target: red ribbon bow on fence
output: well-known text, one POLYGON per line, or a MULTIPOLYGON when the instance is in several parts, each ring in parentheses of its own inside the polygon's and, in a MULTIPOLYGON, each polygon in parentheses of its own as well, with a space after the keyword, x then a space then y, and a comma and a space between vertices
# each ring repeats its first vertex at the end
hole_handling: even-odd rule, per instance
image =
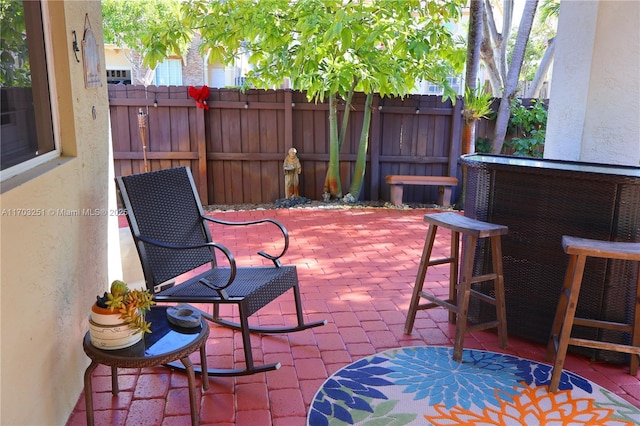
POLYGON ((209 93, 210 93, 209 89, 205 84, 199 89, 193 86, 188 86, 188 92, 189 96, 193 98, 196 102, 197 107, 202 108, 208 111, 209 108, 207 104, 207 100, 209 97, 209 93))

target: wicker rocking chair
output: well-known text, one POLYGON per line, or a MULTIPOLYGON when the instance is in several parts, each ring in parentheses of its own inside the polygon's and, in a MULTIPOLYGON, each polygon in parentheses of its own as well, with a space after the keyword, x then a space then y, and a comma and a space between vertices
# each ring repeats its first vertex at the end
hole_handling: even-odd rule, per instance
POLYGON ((283 225, 271 218, 246 222, 228 222, 205 216, 190 169, 181 167, 116 178, 120 196, 127 213, 128 221, 140 259, 147 287, 153 294, 155 302, 209 303, 213 305, 213 315, 200 311, 204 318, 241 332, 244 346, 245 368, 219 369, 208 369, 208 374, 214 376, 233 376, 246 375, 278 369, 281 363, 254 365, 251 347, 250 332, 265 333, 284 333, 303 330, 326 324, 326 321, 304 323, 296 266, 282 266, 280 259, 286 252, 289 244, 289 236, 283 225), (212 240, 208 222, 223 225, 246 226, 268 223, 279 228, 283 238, 283 250, 275 256, 261 251, 258 254, 272 261, 274 266, 259 266, 243 267, 237 266, 233 255, 226 247, 212 240), (263 328, 249 325, 249 317, 289 289, 293 289, 297 316, 297 325, 281 328, 263 328), (239 324, 222 318, 219 309, 221 304, 236 304, 239 312, 239 324), (211 267, 176 285, 175 278, 207 264, 211 267), (216 253, 225 257, 224 267, 219 266, 216 261, 216 253))

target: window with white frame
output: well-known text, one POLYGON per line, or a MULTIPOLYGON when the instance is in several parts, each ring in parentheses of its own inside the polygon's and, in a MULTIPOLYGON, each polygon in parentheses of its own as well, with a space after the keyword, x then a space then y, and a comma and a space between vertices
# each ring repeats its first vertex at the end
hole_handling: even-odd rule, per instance
POLYGON ((164 86, 175 85, 179 86, 183 84, 182 75, 182 59, 166 59, 157 65, 155 72, 155 77, 154 82, 156 86, 164 86))
POLYGON ((22 170, 39 164, 60 153, 55 144, 50 87, 50 77, 47 67, 46 33, 43 20, 42 5, 40 1, 27 0, 23 1, 8 1, 0 10, 0 19, 4 28, 1 42, 2 50, 0 57, 0 168, 3 179, 13 176, 22 170))
POLYGON ((131 74, 131 70, 126 68, 111 68, 106 70, 107 82, 109 84, 123 84, 127 85, 132 83, 131 74))
MULTIPOLYGON (((444 90, 442 86, 435 84, 431 82, 427 82, 426 87, 426 94, 431 95, 439 95, 443 94, 444 90)), ((448 76, 447 80, 452 89, 457 93, 461 93, 461 78, 458 76, 448 76)))

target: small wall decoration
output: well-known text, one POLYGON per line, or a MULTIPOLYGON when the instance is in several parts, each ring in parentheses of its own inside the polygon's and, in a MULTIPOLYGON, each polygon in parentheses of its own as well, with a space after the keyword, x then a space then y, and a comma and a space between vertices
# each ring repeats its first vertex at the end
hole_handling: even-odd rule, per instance
POLYGON ((85 84, 85 88, 95 88, 102 87, 102 73, 100 69, 100 53, 98 44, 93 34, 89 20, 88 13, 85 16, 85 24, 84 35, 82 43, 83 63, 84 68, 85 84))

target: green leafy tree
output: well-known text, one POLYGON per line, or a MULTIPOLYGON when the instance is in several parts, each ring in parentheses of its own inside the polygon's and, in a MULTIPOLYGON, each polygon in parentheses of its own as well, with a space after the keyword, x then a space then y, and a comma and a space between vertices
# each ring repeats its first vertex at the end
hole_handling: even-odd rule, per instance
POLYGON ((0 0, 0 86, 5 87, 30 87, 31 83, 29 58, 27 45, 23 3, 13 0, 0 0))
POLYGON ((183 22, 179 33, 170 34, 169 30, 153 33, 145 40, 146 52, 145 62, 152 67, 166 55, 170 47, 169 39, 190 37, 194 31, 200 31, 202 54, 208 53, 211 62, 232 63, 239 54, 246 53, 253 68, 247 77, 247 84, 260 88, 270 88, 289 78, 294 89, 305 91, 310 100, 329 102, 330 159, 324 186, 325 198, 343 198, 339 171, 339 153, 345 138, 353 92, 358 91, 366 94, 364 116, 356 165, 346 201, 355 201, 359 197, 365 172, 371 107, 374 92, 383 96, 404 96, 422 79, 445 86, 445 97, 455 97, 455 93, 447 84, 446 77, 459 71, 464 61, 464 51, 446 25, 458 19, 465 0, 444 0, 439 2, 412 0, 299 0, 294 2, 282 0, 240 0, 225 2, 214 0, 189 0, 182 5, 183 22), (338 102, 345 104, 342 122, 338 123, 338 102))
POLYGON ((187 52, 190 38, 181 38, 174 30, 180 23, 180 0, 147 0, 143 1, 121 0, 102 0, 103 30, 105 43, 111 43, 121 48, 126 49, 124 53, 132 68, 133 76, 137 83, 148 85, 153 74, 145 73, 142 59, 146 53, 144 40, 159 27, 171 37, 167 42, 168 47, 166 56, 173 54, 183 55, 187 52))

